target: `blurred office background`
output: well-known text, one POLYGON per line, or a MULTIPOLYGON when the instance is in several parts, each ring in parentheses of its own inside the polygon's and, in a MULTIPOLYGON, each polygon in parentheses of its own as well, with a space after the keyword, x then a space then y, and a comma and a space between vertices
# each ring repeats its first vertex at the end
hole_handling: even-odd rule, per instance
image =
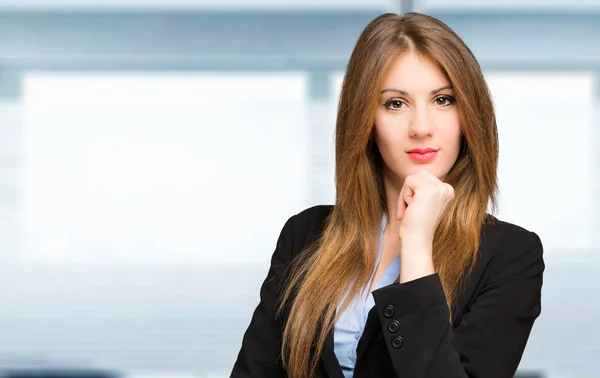
POLYGON ((516 0, 256 0, 128 0, 0 0, 0 370, 33 368, 109 372, 125 377, 227 377, 255 305, 280 228, 288 217, 311 205, 333 203, 333 136, 336 105, 342 76, 352 47, 365 24, 383 12, 425 11, 447 23, 465 40, 482 64, 496 103, 501 140, 500 209, 497 216, 537 232, 545 243, 547 268, 543 296, 543 312, 535 326, 520 367, 520 373, 543 377, 600 377, 600 185, 600 1, 516 0))

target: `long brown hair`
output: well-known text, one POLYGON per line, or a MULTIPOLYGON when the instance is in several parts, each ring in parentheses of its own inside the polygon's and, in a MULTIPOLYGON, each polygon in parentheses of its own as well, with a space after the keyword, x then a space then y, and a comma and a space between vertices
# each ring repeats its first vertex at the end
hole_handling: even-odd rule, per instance
POLYGON ((479 65, 471 51, 449 27, 433 17, 416 13, 408 13, 403 15, 383 14, 369 23, 360 36, 349 60, 342 87, 336 123, 336 168, 335 172, 336 196, 335 206, 327 219, 323 232, 294 262, 279 307, 279 315, 289 306, 283 333, 282 359, 289 378, 305 378, 313 375, 327 337, 339 316, 368 283, 375 267, 378 232, 387 203, 382 181, 382 160, 372 135, 375 111, 383 82, 393 59, 401 53, 413 51, 432 60, 446 73, 455 91, 462 136, 462 146, 456 162, 444 180, 455 189, 455 196, 436 231, 433 247, 433 262, 444 289, 448 306, 451 311, 463 278, 469 275, 475 261, 488 206, 496 209, 498 148, 497 126, 491 97, 479 65), (348 294, 337 313, 336 308, 348 289, 348 294))

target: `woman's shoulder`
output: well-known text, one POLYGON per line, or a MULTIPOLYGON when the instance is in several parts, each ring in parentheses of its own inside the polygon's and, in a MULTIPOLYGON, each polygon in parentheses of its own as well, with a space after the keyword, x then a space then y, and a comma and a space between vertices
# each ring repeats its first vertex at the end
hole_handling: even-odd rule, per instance
POLYGON ((517 224, 502 220, 493 215, 488 213, 487 218, 482 231, 482 237, 494 240, 498 243, 504 244, 507 243, 518 243, 524 239, 540 239, 535 232, 517 224))
POLYGON ((276 244, 276 248, 271 258, 271 264, 274 265, 286 264, 291 262, 303 251, 307 250, 307 247, 313 243, 322 232, 326 223, 328 216, 333 208, 333 205, 318 205, 310 207, 290 216, 282 227, 276 244))
POLYGON ((542 260, 543 248, 542 242, 537 233, 517 224, 501 220, 490 214, 488 214, 486 223, 482 231, 480 246, 480 250, 481 254, 487 254, 495 260, 497 264, 513 264, 517 262, 524 264, 542 260))
MULTIPOLYGON (((535 232, 517 224, 502 220, 493 215, 488 213, 485 223, 482 230, 482 243, 488 244, 492 244, 497 247, 504 247, 501 249, 512 247, 518 247, 526 243, 542 243, 535 232)), ((292 230, 290 230, 296 238, 304 239, 306 238, 311 239, 316 235, 321 233, 326 224, 327 219, 335 205, 316 205, 304 209, 291 217, 289 221, 292 230)))
MULTIPOLYGON (((480 242, 480 253, 487 261, 485 257, 494 259, 496 264, 512 264, 518 261, 524 263, 534 260, 541 260, 543 251, 542 243, 538 235, 522 226, 502 220, 491 214, 487 214, 487 218, 482 230, 480 242)), ((317 205, 306 208, 290 217, 285 226, 284 231, 292 248, 292 257, 303 250, 321 234, 334 207, 333 205, 317 205)))
POLYGON ((305 209, 297 213, 290 218, 286 224, 287 232, 291 236, 294 251, 302 250, 320 235, 326 224, 327 218, 333 209, 334 205, 316 205, 305 209))
POLYGON ((312 226, 323 227, 326 220, 329 215, 333 209, 335 205, 316 205, 305 209, 294 215, 295 220, 295 224, 300 227, 306 227, 310 228, 312 226))

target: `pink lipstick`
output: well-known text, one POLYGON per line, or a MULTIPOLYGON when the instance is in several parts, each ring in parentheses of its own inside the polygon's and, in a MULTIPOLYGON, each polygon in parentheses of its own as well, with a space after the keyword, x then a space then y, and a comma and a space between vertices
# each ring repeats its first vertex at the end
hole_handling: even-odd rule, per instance
POLYGON ((436 157, 438 151, 437 149, 429 148, 422 149, 420 148, 416 148, 411 150, 407 151, 408 156, 414 161, 419 162, 428 162, 432 160, 436 157))

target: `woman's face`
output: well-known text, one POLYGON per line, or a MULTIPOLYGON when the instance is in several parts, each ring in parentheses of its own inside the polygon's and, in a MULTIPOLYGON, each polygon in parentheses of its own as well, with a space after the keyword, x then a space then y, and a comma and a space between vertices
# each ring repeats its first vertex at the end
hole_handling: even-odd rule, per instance
POLYGON ((385 79, 375 115, 375 140, 385 164, 384 170, 386 175, 392 175, 391 179, 395 181, 399 179, 403 181, 406 176, 417 173, 420 169, 426 169, 438 178, 443 180, 456 161, 460 148, 461 135, 458 112, 453 90, 445 73, 432 60, 408 51, 396 57, 385 79))

